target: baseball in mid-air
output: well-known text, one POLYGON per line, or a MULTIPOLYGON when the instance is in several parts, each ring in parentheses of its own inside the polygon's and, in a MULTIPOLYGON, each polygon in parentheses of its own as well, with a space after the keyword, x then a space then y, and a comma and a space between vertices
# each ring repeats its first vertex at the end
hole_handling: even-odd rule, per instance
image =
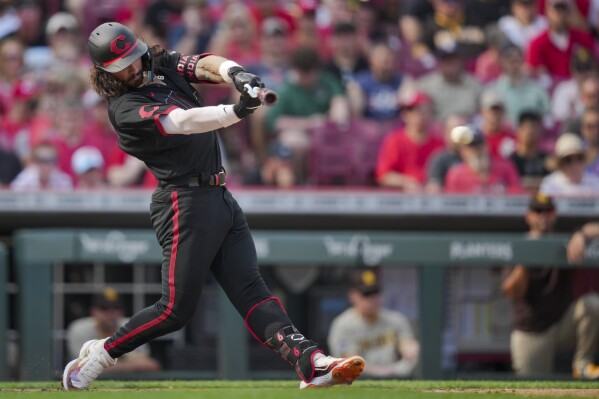
POLYGON ((450 137, 452 142, 458 144, 463 144, 468 143, 473 140, 474 133, 472 129, 468 126, 457 126, 452 129, 450 133, 450 137))

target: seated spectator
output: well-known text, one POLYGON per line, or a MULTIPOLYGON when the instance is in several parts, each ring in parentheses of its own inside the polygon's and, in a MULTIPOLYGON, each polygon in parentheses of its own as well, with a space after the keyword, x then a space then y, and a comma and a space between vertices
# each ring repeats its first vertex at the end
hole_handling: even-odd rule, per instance
POLYGON ((282 86, 289 68, 291 50, 291 38, 289 28, 284 20, 275 18, 268 18, 262 24, 260 39, 260 44, 261 50, 259 62, 246 66, 247 70, 261 77, 262 81, 267 88, 276 91, 282 86))
POLYGON ((8 106, 6 115, 0 121, 0 145, 14 152, 20 159, 25 160, 30 156, 30 135, 31 121, 35 113, 36 104, 39 97, 39 89, 33 81, 29 80, 22 80, 13 87, 12 100, 8 106))
POLYGON ((399 116, 399 104, 398 99, 402 81, 402 76, 397 71, 394 51, 386 44, 379 43, 372 48, 369 57, 369 62, 370 70, 359 73, 355 78, 355 81, 348 83, 347 88, 348 97, 354 114, 358 116, 383 122, 396 120, 399 116))
MULTIPOLYGON (((597 22, 592 19, 592 9, 596 9, 597 5, 594 0, 570 0, 571 8, 568 17, 568 22, 569 26, 575 26, 584 31, 589 31, 589 24, 594 26, 597 22)), ((537 0, 539 12, 545 16, 546 6, 548 0, 537 0)))
POLYGON ((465 71, 463 59, 457 47, 450 47, 443 49, 437 49, 437 54, 439 63, 437 71, 428 74, 423 77, 417 82, 417 86, 429 96, 433 100, 434 106, 434 117, 438 120, 445 120, 449 115, 456 114, 471 116, 477 113, 478 109, 478 103, 482 88, 481 84, 472 76, 465 71))
MULTIPOLYGON (((124 317, 123 305, 117 293, 114 289, 108 287, 104 289, 102 293, 95 295, 90 310, 90 316, 73 321, 67 328, 67 346, 70 358, 74 358, 78 356, 80 348, 89 340, 102 339, 113 334, 123 325, 129 320, 124 317)), ((162 368, 157 361, 149 356, 149 352, 147 346, 141 346, 131 352, 121 356, 115 366, 110 369, 113 373, 143 371, 158 371, 162 368)))
POLYGON ((315 1, 310 0, 306 1, 303 1, 300 6, 300 13, 297 18, 296 29, 293 34, 293 48, 310 48, 318 52, 320 58, 324 60, 328 59, 329 55, 329 48, 322 45, 326 35, 321 35, 322 30, 317 21, 317 14, 319 3, 315 1))
POLYGON ((574 196, 595 195, 599 194, 599 177, 586 171, 585 158, 585 151, 582 139, 578 136, 572 133, 565 133, 558 138, 555 147, 555 155, 557 158, 558 169, 543 179, 540 188, 540 192, 546 195, 557 196, 574 196))
POLYGON ((445 149, 438 151, 430 157, 427 167, 427 180, 426 191, 430 193, 438 193, 442 191, 445 183, 447 173, 452 166, 461 163, 462 161, 459 155, 458 144, 453 142, 451 138, 451 131, 456 127, 468 124, 468 119, 461 115, 456 114, 448 117, 444 125, 444 129, 445 149))
POLYGON ((593 51, 593 39, 588 33, 575 29, 569 27, 568 20, 572 5, 571 0, 547 0, 545 10, 548 21, 548 29, 543 32, 531 41, 526 56, 526 60, 535 73, 540 76, 547 74, 553 79, 554 83, 558 81, 570 78, 571 74, 570 67, 570 62, 573 52, 578 46, 586 48, 590 51, 593 51))
MULTIPOLYGON (((514 319, 511 342, 512 367, 519 376, 528 377, 545 376, 554 370, 555 356, 559 351, 575 349, 572 367, 574 377, 582 379, 599 379, 599 368, 593 362, 599 340, 599 295, 595 293, 585 295, 575 300, 572 296, 572 285, 574 270, 570 268, 526 268, 520 264, 506 270, 501 289, 506 296, 512 300, 514 319)), ((552 233, 557 219, 556 210, 553 200, 547 196, 538 194, 531 197, 525 219, 529 227, 529 239, 538 239, 552 233)))
POLYGON ((551 110, 554 120, 559 123, 564 121, 571 117, 580 115, 585 108, 580 99, 580 87, 587 78, 591 78, 597 74, 597 65, 591 52, 587 48, 579 47, 572 53, 571 68, 572 77, 557 84, 552 94, 552 101, 551 110))
MULTIPOLYGON (((466 6, 464 0, 432 0, 434 12, 430 17, 426 19, 422 26, 422 40, 428 47, 431 52, 438 48, 445 48, 451 45, 457 45, 461 50, 462 54, 467 61, 474 60, 486 47, 486 38, 484 30, 484 23, 479 25, 473 22, 477 17, 474 13, 466 12, 465 8, 466 6)), ((484 8, 492 8, 490 4, 484 8)))
POLYGON ((290 149, 280 143, 275 141, 270 145, 266 160, 259 168, 252 173, 246 174, 244 184, 247 185, 261 185, 288 188, 296 185, 296 178, 293 167, 292 160, 292 153, 290 149))
POLYGON ((480 105, 481 111, 481 127, 480 129, 485 136, 486 143, 492 157, 508 158, 515 151, 516 143, 516 139, 511 128, 505 119, 505 99, 497 92, 491 89, 487 89, 481 97, 481 101, 480 105))
POLYGON ((150 43, 160 43, 164 46, 169 30, 173 24, 180 22, 181 14, 185 5, 185 1, 162 0, 148 1, 143 18, 143 26, 145 33, 154 40, 145 39, 150 43))
POLYGON ((366 362, 364 375, 383 377, 406 377, 412 374, 419 360, 420 346, 414 335, 410 322, 402 313, 381 308, 381 302, 379 277, 376 269, 364 269, 356 272, 352 277, 352 284, 348 293, 348 298, 352 307, 343 312, 333 320, 328 338, 328 344, 332 355, 339 357, 352 353, 362 356, 366 362))
POLYGON ((217 26, 217 30, 212 37, 208 46, 208 52, 219 55, 228 59, 233 59, 242 65, 249 65, 258 63, 260 58, 260 52, 259 41, 256 40, 258 30, 255 22, 248 7, 242 3, 232 3, 227 6, 220 21, 217 26))
POLYGON ((543 130, 541 117, 538 113, 532 112, 523 112, 520 116, 517 131, 517 138, 516 151, 510 156, 510 160, 514 163, 520 176, 523 187, 531 192, 537 191, 540 185, 542 178, 548 174, 549 164, 548 154, 541 151, 539 145, 540 140, 543 130))
POLYGON ((167 39, 167 48, 171 48, 182 54, 200 54, 205 53, 209 43, 215 30, 215 25, 212 20, 210 6, 205 0, 186 0, 185 5, 181 13, 181 20, 168 30, 167 39))
POLYGON ((599 177, 599 106, 595 106, 586 109, 583 114, 581 127, 582 137, 586 145, 585 156, 587 167, 587 171, 596 176, 599 177))
POLYGON ((452 130, 451 135, 452 140, 459 145, 459 153, 463 162, 452 166, 447 173, 445 191, 449 193, 490 194, 518 193, 523 191, 519 179, 518 173, 511 161, 496 157, 492 157, 485 142, 485 135, 479 130, 466 126, 458 126, 452 130))
MULTIPOLYGON (((256 64, 246 66, 246 70, 260 77, 267 88, 278 92, 284 83, 290 68, 291 38, 289 26, 285 20, 274 17, 269 17, 262 22, 261 29, 260 43, 261 45, 261 53, 260 62, 256 64)), ((260 107, 254 112, 252 117, 248 121, 251 146, 250 150, 257 158, 259 164, 265 161, 270 143, 270 138, 265 129, 265 119, 268 107, 260 107)))
POLYGON ((302 182, 306 176, 306 152, 310 144, 309 131, 314 128, 323 127, 329 120, 340 127, 347 126, 350 114, 347 100, 344 95, 343 89, 338 82, 321 68, 318 53, 312 48, 299 48, 294 51, 291 57, 291 69, 286 80, 279 93, 279 101, 267 111, 266 122, 267 129, 271 132, 278 134, 277 139, 284 145, 292 150, 298 182, 302 182))
POLYGON ((422 24, 432 15, 434 15, 434 9, 432 5, 432 0, 407 0, 402 2, 402 12, 399 21, 400 35, 404 41, 412 45, 418 43, 422 37, 422 24))
POLYGON ((357 74, 368 71, 369 67, 368 62, 361 50, 358 44, 358 38, 355 26, 350 23, 339 23, 333 27, 332 33, 330 38, 331 58, 326 66, 326 70, 335 75, 344 88, 349 83, 355 80, 357 74))
POLYGON ((85 118, 84 109, 79 99, 72 97, 64 100, 59 106, 58 112, 54 116, 54 126, 49 133, 49 140, 53 142, 58 151, 58 160, 60 168, 74 179, 77 177, 73 170, 71 161, 74 151, 83 146, 90 145, 95 146, 94 141, 89 137, 85 135, 85 118))
POLYGON ((23 43, 17 38, 12 37, 4 39, 0 43, 0 115, 4 115, 10 108, 13 98, 15 88, 22 79, 24 72, 24 54, 25 48, 23 43))
POLYGON ((373 48, 376 43, 388 43, 394 48, 392 43, 395 38, 388 34, 389 29, 388 24, 384 21, 384 17, 391 17, 385 13, 389 10, 376 9, 382 6, 369 2, 361 1, 357 7, 353 10, 354 14, 352 20, 356 27, 356 32, 358 37, 359 49, 362 54, 367 54, 373 48))
POLYGON ((487 48, 474 60, 474 75, 483 85, 488 85, 496 81, 502 73, 501 62, 501 49, 510 44, 509 40, 503 34, 495 25, 486 28, 487 42, 487 48))
POLYGON ((78 148, 74 153, 71 160, 72 162, 72 170, 76 173, 75 187, 82 189, 94 189, 106 187, 103 176, 104 159, 101 152, 96 147, 88 146, 78 148))
POLYGON ((87 145, 92 145, 100 150, 104 159, 107 160, 112 156, 112 152, 118 149, 118 137, 112 125, 108 116, 108 105, 107 101, 98 96, 93 90, 87 90, 82 97, 82 102, 85 112, 85 125, 83 129, 83 136, 87 145))
POLYGON ((594 75, 586 78, 581 82, 579 93, 579 103, 582 108, 577 113, 575 109, 570 113, 568 118, 563 123, 561 131, 564 133, 568 132, 580 135, 581 133, 582 115, 585 109, 599 107, 599 77, 594 75))
POLYGON ((56 147, 52 143, 42 142, 32 149, 31 163, 24 168, 16 177, 10 185, 11 189, 17 191, 49 189, 71 189, 73 186, 70 176, 59 169, 58 164, 58 156, 56 147))
POLYGON ((288 10, 286 6, 282 5, 278 0, 254 0, 249 2, 250 4, 250 10, 258 29, 262 28, 264 21, 270 18, 275 18, 283 21, 286 25, 287 29, 291 31, 295 30, 295 18, 288 10))
POLYGON ((502 74, 492 87, 504 100, 505 111, 509 120, 513 126, 517 126, 519 115, 524 111, 533 111, 542 115, 548 113, 550 109, 550 99, 545 90, 537 83, 526 75, 524 62, 522 52, 519 48, 513 45, 507 45, 501 51, 501 60, 502 74))
POLYGON ((434 134, 431 128, 431 99, 422 92, 414 92, 402 102, 401 113, 405 126, 387 134, 381 145, 378 156, 375 175, 377 183, 382 186, 402 189, 406 192, 417 192, 422 190, 426 180, 426 165, 431 155, 444 147, 443 140, 434 134))
POLYGON ((14 34, 20 29, 21 23, 17 11, 14 6, 14 2, 11 0, 4 0, 1 5, 0 12, 0 40, 10 36, 14 34))
POLYGON ((530 41, 547 29, 548 24, 546 18, 538 13, 536 0, 512 0, 510 14, 502 16, 498 22, 498 28, 507 36, 510 41, 522 51, 526 50, 530 41))
POLYGON ((22 169, 21 163, 18 157, 13 153, 1 147, 0 148, 0 188, 4 188, 8 186, 15 178, 19 174, 22 169))

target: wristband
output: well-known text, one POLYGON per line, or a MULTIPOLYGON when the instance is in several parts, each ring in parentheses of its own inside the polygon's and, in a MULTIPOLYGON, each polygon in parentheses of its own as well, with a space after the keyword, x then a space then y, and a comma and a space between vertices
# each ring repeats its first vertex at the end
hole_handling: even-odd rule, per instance
POLYGON ((237 122, 241 119, 234 110, 234 105, 220 105, 218 111, 217 117, 219 122, 223 127, 227 127, 237 122))
POLYGON ((230 68, 234 67, 243 68, 238 64, 233 61, 229 60, 228 60, 224 62, 219 66, 219 73, 225 82, 229 83, 233 83, 233 79, 229 76, 228 72, 230 68))

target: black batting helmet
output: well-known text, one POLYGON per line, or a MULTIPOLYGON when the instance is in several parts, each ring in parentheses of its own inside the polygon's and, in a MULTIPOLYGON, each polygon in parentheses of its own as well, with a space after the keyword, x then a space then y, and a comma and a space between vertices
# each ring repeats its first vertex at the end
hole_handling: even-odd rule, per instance
POLYGON ((136 38, 132 31, 124 25, 114 22, 107 22, 97 27, 90 35, 88 41, 88 48, 90 56, 95 66, 105 71, 112 73, 118 72, 126 68, 139 58, 151 58, 150 51, 146 43, 136 38))

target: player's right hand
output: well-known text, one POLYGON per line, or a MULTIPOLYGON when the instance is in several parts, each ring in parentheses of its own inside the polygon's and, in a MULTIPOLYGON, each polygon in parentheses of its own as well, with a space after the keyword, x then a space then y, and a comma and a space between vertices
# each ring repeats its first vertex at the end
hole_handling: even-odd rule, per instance
POLYGON ((246 88, 241 94, 239 102, 233 106, 234 111, 239 118, 243 118, 252 113, 262 104, 260 100, 256 97, 252 96, 246 88))

